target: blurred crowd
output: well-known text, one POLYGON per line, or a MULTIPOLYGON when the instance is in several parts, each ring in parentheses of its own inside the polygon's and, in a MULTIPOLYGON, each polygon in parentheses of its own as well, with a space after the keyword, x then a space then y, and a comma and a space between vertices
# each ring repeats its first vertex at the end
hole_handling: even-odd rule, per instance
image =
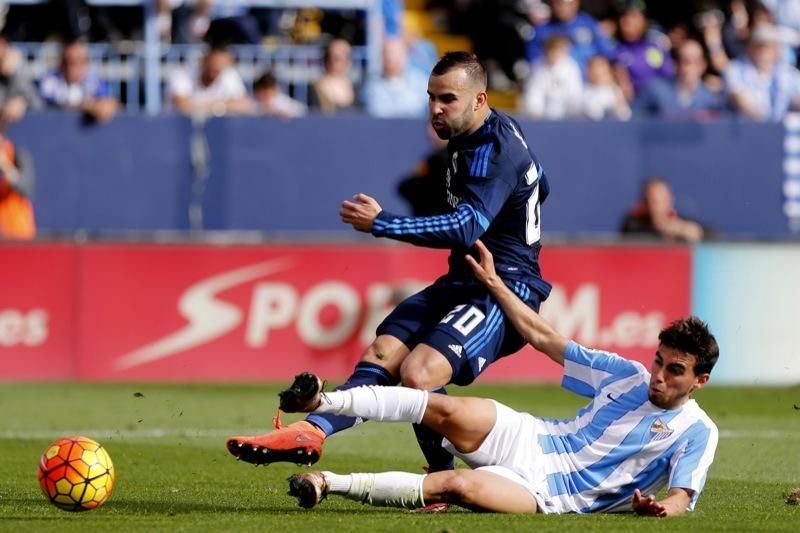
POLYGON ((469 2, 441 2, 454 29, 470 35, 480 56, 489 64, 492 86, 517 91, 522 95, 521 113, 540 119, 584 118, 625 120, 636 115, 648 116, 701 118, 723 113, 741 114, 754 120, 779 120, 790 110, 800 108, 800 95, 797 48, 800 43, 800 3, 795 0, 707 0, 658 2, 641 0, 541 0, 485 1, 477 0, 469 2), (498 40, 495 35, 509 36, 498 40))
MULTIPOLYGON (((488 69, 490 90, 514 95, 517 115, 544 120, 627 120, 639 116, 703 120, 723 113, 758 121, 779 121, 791 110, 800 109, 800 0, 527 0, 426 0, 424 9, 446 33, 465 36, 488 69)), ((427 77, 441 50, 407 22, 404 0, 381 0, 382 28, 379 40, 382 52, 382 72, 369 76, 354 69, 353 48, 365 45, 367 24, 363 11, 254 7, 246 0, 156 0, 156 28, 162 44, 201 44, 206 50, 199 61, 174 65, 163 81, 163 110, 194 115, 262 115, 286 119, 312 113, 360 112, 379 117, 424 117, 427 112, 427 77), (314 79, 308 82, 307 97, 297 100, 289 83, 269 68, 244 80, 232 45, 300 44, 319 48, 321 60, 314 79)), ((83 0, 47 0, 39 3, 0 5, 0 204, 9 194, 27 198, 27 179, 18 153, 4 134, 6 125, 22 118, 28 109, 48 108, 81 110, 92 123, 108 122, 120 111, 123 95, 117 94, 90 53, 91 42, 133 42, 143 39, 142 6, 91 6, 83 0), (15 42, 45 42, 55 40, 63 42, 59 64, 33 79, 15 42)))
MULTIPOLYGON (((665 2, 629 0, 428 0, 425 7, 448 32, 466 35, 490 71, 490 88, 517 96, 519 114, 539 119, 627 120, 637 115, 702 119, 722 113, 739 114, 754 120, 780 120, 788 111, 800 107, 800 72, 797 68, 800 39, 800 2, 793 0, 680 0, 665 2)), ((438 55, 435 45, 405 24, 403 0, 382 0, 383 29, 380 37, 384 72, 371 77, 357 75, 353 69, 352 47, 365 44, 365 15, 362 11, 252 7, 247 0, 157 0, 157 32, 164 43, 203 43, 209 48, 199 64, 173 69, 165 83, 165 109, 214 115, 259 114, 295 117, 312 110, 327 113, 356 110, 382 117, 423 117, 426 112, 426 78, 438 55), (278 43, 318 46, 324 51, 318 77, 308 85, 308 98, 295 101, 275 71, 265 71, 244 83, 230 45, 278 43)), ((27 107, 81 108, 101 122, 116 113, 118 97, 93 69, 86 42, 142 39, 141 6, 89 6, 82 0, 50 0, 41 4, 11 6, 6 12, 2 40, 2 121, 18 119, 27 107), (24 66, 9 41, 45 41, 56 37, 65 43, 60 66, 36 80, 25 79, 24 66)))

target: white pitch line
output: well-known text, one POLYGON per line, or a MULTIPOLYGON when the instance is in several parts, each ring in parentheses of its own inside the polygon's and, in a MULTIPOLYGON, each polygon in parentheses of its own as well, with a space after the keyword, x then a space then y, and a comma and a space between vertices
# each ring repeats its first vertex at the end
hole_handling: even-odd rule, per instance
MULTIPOLYGON (((265 432, 263 428, 235 429, 165 428, 154 428, 130 430, 106 429, 78 429, 37 431, 21 430, 0 430, 0 439, 8 440, 23 439, 57 439, 65 436, 80 435, 98 439, 157 439, 180 438, 223 438, 234 435, 256 435, 265 432)), ((800 431, 770 430, 747 431, 733 430, 719 430, 720 437, 728 439, 800 439, 800 431)), ((337 440, 348 435, 357 436, 351 432, 345 432, 337 435, 337 440)))

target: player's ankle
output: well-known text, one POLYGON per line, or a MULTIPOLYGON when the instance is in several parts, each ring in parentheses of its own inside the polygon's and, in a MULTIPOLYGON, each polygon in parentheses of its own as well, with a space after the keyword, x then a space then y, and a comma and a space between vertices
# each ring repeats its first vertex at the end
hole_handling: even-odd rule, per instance
POLYGON ((319 426, 312 421, 308 420, 304 420, 300 422, 302 422, 308 425, 310 429, 311 429, 315 431, 321 435, 324 440, 327 436, 327 433, 319 426))

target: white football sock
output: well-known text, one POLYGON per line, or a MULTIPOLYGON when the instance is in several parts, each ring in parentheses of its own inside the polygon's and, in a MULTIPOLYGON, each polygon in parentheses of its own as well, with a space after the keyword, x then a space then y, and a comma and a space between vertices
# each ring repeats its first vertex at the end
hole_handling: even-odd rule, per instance
POLYGON ((423 507, 425 505, 422 494, 422 488, 425 475, 402 472, 368 473, 358 473, 347 475, 338 475, 327 471, 322 473, 328 484, 328 492, 332 494, 339 494, 349 499, 376 506, 411 508, 423 507))
POLYGON ((428 392, 420 390, 397 386, 376 386, 372 385, 357 387, 340 391, 335 391, 322 393, 322 402, 314 413, 328 413, 358 417, 379 421, 409 422, 421 423, 426 409, 428 398, 428 392))

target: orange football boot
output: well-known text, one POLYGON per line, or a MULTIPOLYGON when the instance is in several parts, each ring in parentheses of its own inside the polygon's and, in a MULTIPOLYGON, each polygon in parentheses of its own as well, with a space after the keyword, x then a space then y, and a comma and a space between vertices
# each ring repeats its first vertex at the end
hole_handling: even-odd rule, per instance
POLYGON ((242 436, 230 437, 226 443, 227 450, 238 459, 257 465, 268 464, 276 462, 290 462, 311 465, 320 459, 326 434, 316 426, 304 420, 292 423, 286 426, 281 425, 280 417, 281 411, 292 412, 311 411, 319 405, 324 382, 309 372, 298 375, 290 388, 280 393, 280 408, 277 415, 273 420, 276 430, 257 436, 242 436))
POLYGON ((295 422, 285 426, 280 423, 280 412, 274 419, 276 429, 271 432, 257 436, 240 436, 230 437, 226 443, 228 451, 238 459, 257 465, 270 464, 276 462, 287 462, 311 465, 320 459, 324 440, 326 436, 323 431, 305 420, 295 422))

